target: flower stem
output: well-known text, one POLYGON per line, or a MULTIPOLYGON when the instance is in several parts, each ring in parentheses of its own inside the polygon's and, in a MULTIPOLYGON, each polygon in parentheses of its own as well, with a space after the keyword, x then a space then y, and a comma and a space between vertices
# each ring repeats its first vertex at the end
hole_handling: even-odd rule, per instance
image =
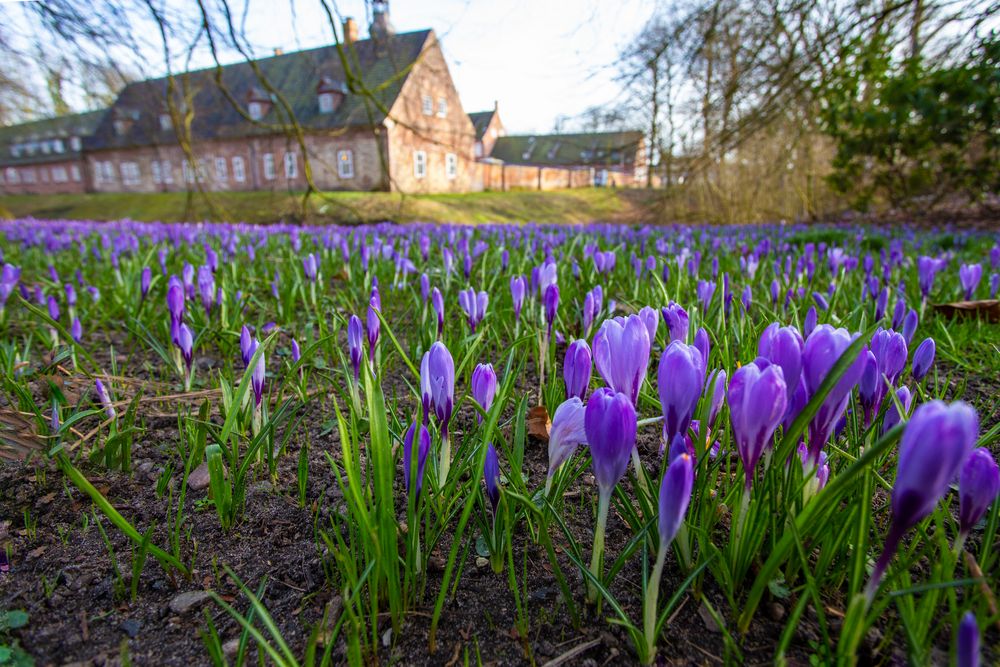
POLYGON ((450 440, 446 430, 442 437, 442 441, 439 464, 439 475, 438 480, 439 488, 443 488, 446 483, 450 468, 450 440))
POLYGON ((644 664, 652 664, 656 650, 656 623, 659 586, 669 544, 660 544, 655 565, 647 585, 644 608, 644 637, 646 644, 646 652, 643 658, 644 664))
MULTIPOLYGON (((603 572, 602 562, 605 539, 605 533, 610 501, 610 492, 600 489, 599 496, 598 515, 595 531, 591 565, 590 570, 596 580, 601 581, 603 572)), ((588 600, 591 604, 597 601, 597 590, 595 585, 588 581, 588 600)))

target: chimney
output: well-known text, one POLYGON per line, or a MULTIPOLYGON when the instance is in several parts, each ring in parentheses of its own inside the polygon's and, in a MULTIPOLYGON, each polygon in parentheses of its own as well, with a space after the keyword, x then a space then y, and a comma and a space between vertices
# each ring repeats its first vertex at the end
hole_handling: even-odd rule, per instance
POLYGON ((343 22, 343 41, 345 45, 352 44, 358 40, 358 25, 353 17, 346 17, 343 22))
POLYGON ((372 22, 369 28, 371 38, 378 40, 390 37, 394 34, 394 29, 389 18, 389 5, 388 0, 374 0, 372 3, 372 22))
POLYGON ((281 47, 275 47, 273 51, 275 57, 276 56, 280 56, 284 54, 283 48, 281 47))

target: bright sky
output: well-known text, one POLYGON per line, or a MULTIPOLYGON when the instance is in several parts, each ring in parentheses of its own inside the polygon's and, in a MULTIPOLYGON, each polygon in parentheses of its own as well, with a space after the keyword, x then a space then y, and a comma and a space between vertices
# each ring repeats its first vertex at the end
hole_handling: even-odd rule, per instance
MULTIPOLYGON (((466 112, 490 109, 499 100, 501 117, 510 133, 549 132, 558 116, 574 116, 588 107, 612 103, 620 90, 613 80, 618 52, 649 19, 657 3, 650 0, 424 0, 391 0, 389 17, 398 32, 434 28, 441 41, 466 112)), ((252 0, 247 19, 248 38, 261 48, 258 55, 268 55, 275 46, 289 51, 331 43, 330 28, 318 0, 252 0)), ((331 6, 342 15, 358 19, 362 37, 367 35, 365 0, 331 0, 331 6)))

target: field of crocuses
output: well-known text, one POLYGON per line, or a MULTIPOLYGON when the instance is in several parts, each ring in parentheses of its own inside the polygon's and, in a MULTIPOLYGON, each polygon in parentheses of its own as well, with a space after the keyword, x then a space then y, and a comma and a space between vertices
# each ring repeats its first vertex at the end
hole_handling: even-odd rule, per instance
POLYGON ((0 502, 0 658, 47 664, 583 664, 990 664, 1000 658, 998 408, 1000 344, 994 299, 1000 286, 1000 234, 962 230, 790 225, 724 227, 440 225, 326 227, 110 223, 17 220, 0 224, 0 362, 2 366, 0 502))

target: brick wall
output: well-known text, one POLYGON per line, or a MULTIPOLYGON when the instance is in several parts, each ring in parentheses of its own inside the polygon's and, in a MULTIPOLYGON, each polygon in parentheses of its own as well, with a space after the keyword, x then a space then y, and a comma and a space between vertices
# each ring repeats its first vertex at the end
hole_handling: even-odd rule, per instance
POLYGON ((431 33, 428 42, 403 86, 386 123, 391 182, 390 190, 407 192, 469 192, 479 181, 477 164, 474 158, 475 129, 464 110, 449 73, 447 65, 435 36, 431 33), (425 166, 423 176, 417 172, 417 154, 422 152, 425 166), (448 174, 448 154, 454 155, 455 168, 452 176, 448 174), (431 102, 430 114, 425 113, 425 97, 429 97, 431 102), (440 107, 441 99, 445 102, 444 113, 440 107))
POLYGON ((480 179, 482 189, 498 191, 521 190, 553 190, 571 188, 589 187, 593 185, 593 175, 590 168, 544 167, 480 162, 480 179))
POLYGON ((87 190, 87 173, 83 159, 73 159, 39 164, 28 164, 0 166, 0 193, 7 195, 20 194, 39 194, 82 193, 87 190))

